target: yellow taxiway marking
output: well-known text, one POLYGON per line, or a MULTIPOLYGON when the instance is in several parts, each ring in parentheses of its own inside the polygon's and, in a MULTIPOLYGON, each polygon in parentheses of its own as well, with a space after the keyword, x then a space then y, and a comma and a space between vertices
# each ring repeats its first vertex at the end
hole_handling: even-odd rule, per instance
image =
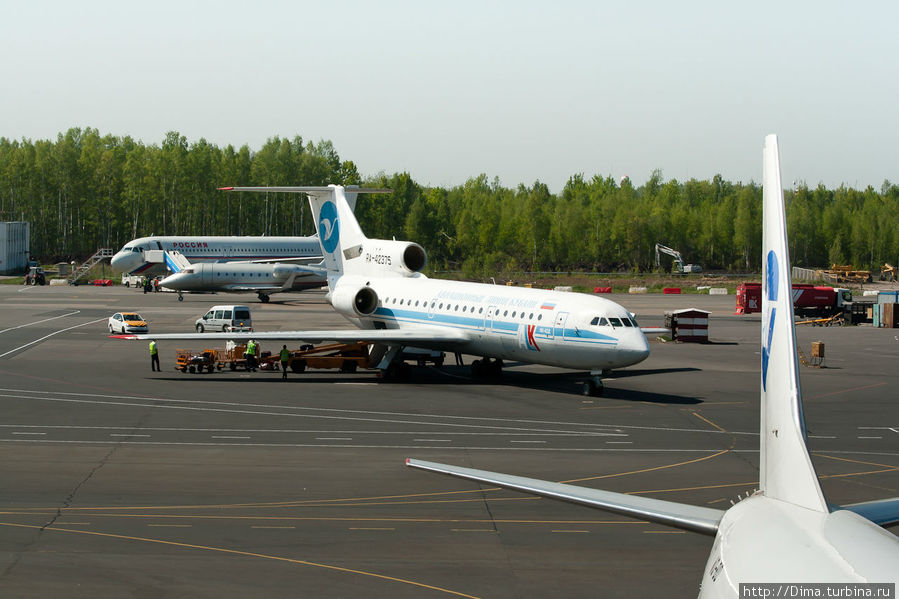
POLYGON ((494 529, 464 529, 454 528, 450 530, 453 532, 484 532, 493 533, 498 532, 494 529))
POLYGON ((257 529, 296 529, 296 527, 294 526, 264 526, 254 525, 250 528, 257 529))
POLYGON ((149 527, 166 527, 183 528, 192 527, 192 524, 156 524, 150 523, 146 525, 149 527))
POLYGON ((585 530, 551 530, 552 533, 588 533, 591 531, 585 530))
POLYGON ((698 418, 709 424, 717 429, 722 432, 727 433, 728 431, 710 420, 704 417, 700 414, 694 411, 691 413, 698 418))
POLYGON ((890 469, 899 469, 899 466, 895 466, 883 464, 878 463, 874 462, 863 461, 840 457, 832 456, 820 453, 813 453, 817 457, 821 457, 834 460, 860 464, 863 465, 875 466, 890 469))
POLYGON ((71 522, 55 521, 54 525, 58 524, 65 525, 89 525, 92 523, 88 522, 71 522))
POLYGON ((480 599, 478 597, 447 589, 426 584, 385 575, 342 567, 283 557, 217 547, 206 546, 147 538, 96 532, 48 527, 0 522, 0 526, 36 529, 41 529, 49 531, 88 535, 125 540, 159 544, 183 548, 222 553, 278 561, 300 565, 322 568, 344 573, 355 574, 404 584, 470 599, 480 599))

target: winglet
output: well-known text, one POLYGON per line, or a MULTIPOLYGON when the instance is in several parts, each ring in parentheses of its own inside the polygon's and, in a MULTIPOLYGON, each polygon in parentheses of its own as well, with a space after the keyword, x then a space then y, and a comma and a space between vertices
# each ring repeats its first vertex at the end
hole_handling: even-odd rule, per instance
POLYGON ((818 511, 827 512, 828 508, 807 449, 804 419, 801 400, 792 299, 792 289, 777 135, 768 135, 765 140, 763 186, 763 268, 762 287, 761 376, 760 489, 766 496, 818 511))

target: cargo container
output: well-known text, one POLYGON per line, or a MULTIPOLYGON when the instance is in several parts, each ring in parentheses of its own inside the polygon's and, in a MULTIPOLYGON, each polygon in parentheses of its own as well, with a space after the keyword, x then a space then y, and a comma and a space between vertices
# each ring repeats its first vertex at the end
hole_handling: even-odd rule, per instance
POLYGON ((0 275, 20 274, 27 270, 30 250, 30 230, 28 222, 19 221, 0 222, 0 275))
MULTIPOLYGON (((832 315, 843 311, 844 306, 852 302, 851 291, 847 289, 803 284, 793 284, 792 290, 794 310, 797 315, 832 315)), ((736 313, 741 314, 747 314, 761 311, 761 283, 741 283, 737 289, 736 313)))

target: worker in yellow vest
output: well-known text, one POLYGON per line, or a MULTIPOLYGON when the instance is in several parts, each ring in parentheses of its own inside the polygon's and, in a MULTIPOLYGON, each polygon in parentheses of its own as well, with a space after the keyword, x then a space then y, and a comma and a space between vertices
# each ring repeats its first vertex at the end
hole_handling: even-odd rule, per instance
POLYGON ((257 346, 254 340, 252 339, 248 341, 245 352, 246 366, 248 371, 255 371, 257 363, 256 362, 256 356, 257 346))
POLYGON ((287 370, 290 356, 290 352, 285 345, 283 345, 279 355, 282 372, 282 380, 287 380, 287 370))
POLYGON ((158 353, 157 345, 155 339, 150 341, 149 348, 151 359, 151 371, 161 371, 158 353))

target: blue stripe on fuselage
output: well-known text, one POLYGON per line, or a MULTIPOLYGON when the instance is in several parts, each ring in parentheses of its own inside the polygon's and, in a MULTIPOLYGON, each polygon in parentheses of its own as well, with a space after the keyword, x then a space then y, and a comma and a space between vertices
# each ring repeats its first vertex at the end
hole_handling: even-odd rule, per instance
MULTIPOLYGON (((429 316, 428 312, 411 310, 379 307, 369 318, 378 318, 391 319, 397 322, 404 322, 416 324, 428 324, 460 327, 476 330, 484 330, 484 317, 474 317, 451 314, 434 313, 429 316)), ((586 329, 560 329, 555 329, 555 339, 583 343, 594 343, 606 345, 619 343, 616 338, 586 329)), ((528 323, 498 321, 493 319, 489 330, 500 335, 514 336, 518 333, 519 327, 528 323)), ((543 327, 546 332, 553 327, 543 327)), ((547 336, 540 336, 544 339, 551 339, 547 336)))

